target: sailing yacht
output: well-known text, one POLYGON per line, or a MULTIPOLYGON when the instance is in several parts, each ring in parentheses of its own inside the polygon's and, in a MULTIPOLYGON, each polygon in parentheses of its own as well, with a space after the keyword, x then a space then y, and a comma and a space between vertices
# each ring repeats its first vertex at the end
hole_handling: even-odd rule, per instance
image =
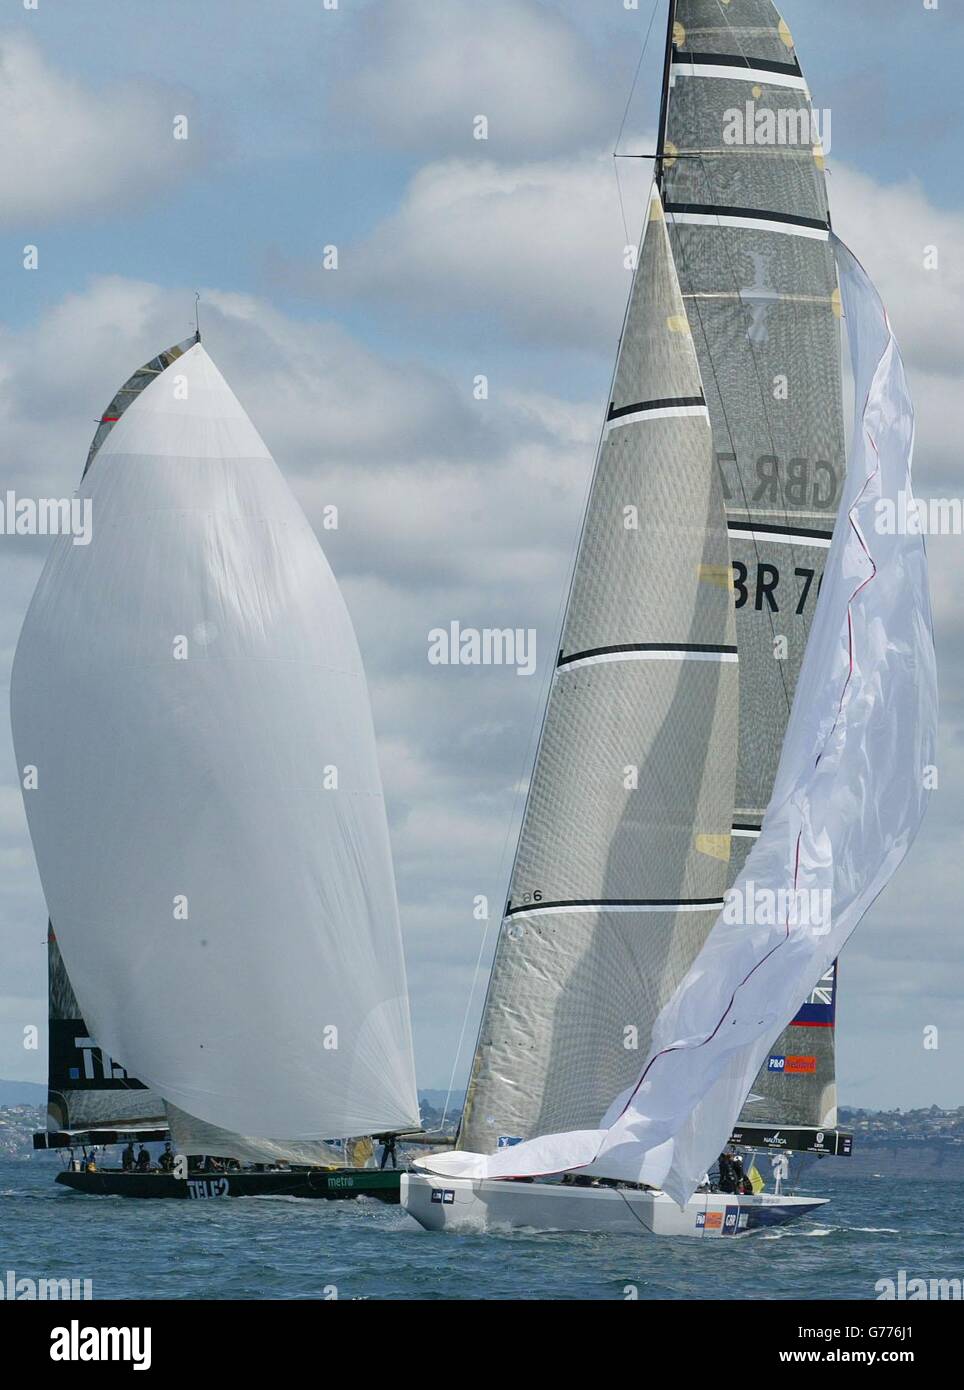
POLYGON ((404 962, 388 833, 366 682, 348 611, 315 535, 258 433, 200 341, 200 333, 150 360, 120 388, 98 425, 80 487, 94 518, 90 545, 54 541, 20 634, 10 687, 17 763, 36 770, 23 795, 49 915, 50 1068, 48 1126, 34 1144, 74 1154, 112 1144, 171 1139, 174 1171, 124 1172, 74 1159, 57 1179, 82 1192, 140 1197, 204 1198, 261 1194, 398 1199, 398 1176, 357 1167, 372 1152, 371 1136, 420 1129, 404 962))
POLYGON ((429 1229, 525 1227, 707 1237, 737 1236, 816 1212, 825 1199, 768 1191, 718 1192, 704 1175, 728 1142, 761 1151, 848 1155, 852 1138, 837 1127, 833 1048, 838 950, 906 851, 923 813, 923 771, 933 751, 937 688, 921 538, 893 542, 873 536, 873 502, 910 486, 912 412, 896 344, 873 286, 831 231, 821 146, 729 145, 721 137, 729 110, 811 107, 790 31, 769 0, 676 0, 670 3, 655 180, 627 311, 547 706, 455 1152, 428 1156, 403 1181, 402 1204, 429 1229), (840 330, 845 312, 859 408, 849 464, 845 459, 840 330), (834 911, 797 914, 798 896, 834 911))

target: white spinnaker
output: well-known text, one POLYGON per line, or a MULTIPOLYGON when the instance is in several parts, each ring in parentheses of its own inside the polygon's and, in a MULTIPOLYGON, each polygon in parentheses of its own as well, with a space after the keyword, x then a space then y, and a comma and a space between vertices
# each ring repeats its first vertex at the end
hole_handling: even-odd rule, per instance
POLYGON ((365 677, 348 612, 318 542, 257 432, 206 352, 197 344, 148 385, 108 435, 79 491, 92 502, 93 538, 88 547, 55 540, 24 623, 14 663, 11 697, 17 763, 38 767, 38 787, 23 796, 47 903, 84 1016, 99 1044, 175 1106, 226 1131, 283 1140, 321 1140, 419 1124, 405 974, 387 827, 365 677))
POLYGON ((903 859, 924 816, 927 768, 934 763, 937 719, 937 681, 924 543, 920 535, 887 534, 886 511, 912 495, 913 410, 899 353, 880 299, 863 269, 838 240, 836 246, 859 407, 844 496, 788 727, 774 790, 761 835, 732 891, 759 904, 761 890, 830 892, 830 916, 807 925, 780 920, 771 926, 724 913, 654 1027, 652 1050, 636 1086, 615 1101, 597 1129, 546 1136, 490 1156, 455 1153, 425 1161, 433 1171, 478 1178, 531 1175, 588 1167, 603 1175, 659 1186, 683 1204, 723 1146, 773 1041, 823 974, 903 859))

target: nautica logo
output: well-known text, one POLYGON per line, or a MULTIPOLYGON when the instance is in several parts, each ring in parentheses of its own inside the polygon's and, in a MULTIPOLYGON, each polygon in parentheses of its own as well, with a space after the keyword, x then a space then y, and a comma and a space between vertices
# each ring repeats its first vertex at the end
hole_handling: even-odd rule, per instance
POLYGON ((778 1132, 777 1132, 770 1136, 765 1136, 763 1142, 766 1145, 782 1146, 786 1144, 786 1139, 778 1132))
POLYGON ((55 1361, 120 1361, 131 1362, 135 1371, 149 1369, 151 1365, 151 1327, 81 1327, 77 1320, 72 1320, 68 1326, 56 1327, 51 1331, 50 1358, 55 1361))
POLYGON ((88 546, 92 537, 91 498, 18 498, 13 490, 7 490, 0 502, 0 535, 72 535, 74 545, 88 546))

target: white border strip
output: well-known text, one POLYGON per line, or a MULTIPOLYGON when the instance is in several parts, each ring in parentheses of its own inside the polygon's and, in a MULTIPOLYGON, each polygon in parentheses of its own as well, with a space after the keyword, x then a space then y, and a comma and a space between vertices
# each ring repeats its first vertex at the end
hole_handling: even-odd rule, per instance
POLYGON ((709 411, 706 405, 662 407, 650 410, 643 410, 606 420, 604 435, 608 435, 613 429, 630 424, 657 419, 692 417, 703 417, 709 425, 709 411))
POLYGON ((755 839, 759 838, 762 832, 761 830, 747 829, 731 829, 731 836, 739 838, 748 838, 755 839))
POLYGON ((678 224, 716 226, 766 231, 824 241, 829 241, 829 230, 790 223, 772 221, 764 219, 740 217, 735 215, 667 211, 665 215, 666 221, 678 224))
POLYGON ((764 542, 768 541, 805 547, 830 549, 831 538, 822 538, 791 533, 789 534, 743 528, 729 527, 729 537, 764 542))
POLYGON ((604 653, 585 657, 559 665, 556 669, 557 675, 586 666, 615 662, 637 660, 653 660, 660 661, 681 660, 706 661, 722 663, 739 663, 738 653, 718 652, 693 652, 666 650, 654 651, 635 651, 604 653))
POLYGON ((504 923, 511 924, 518 920, 539 915, 568 915, 586 912, 611 913, 666 913, 689 912, 720 912, 726 904, 722 899, 707 904, 675 903, 657 906, 653 905, 636 906, 619 904, 589 903, 572 906, 557 906, 535 907, 518 912, 514 911, 504 919, 504 923))
POLYGON ((676 77, 703 77, 742 81, 803 91, 809 98, 810 92, 806 81, 803 75, 783 74, 765 70, 732 65, 723 65, 676 61, 671 66, 671 83, 675 83, 676 77))

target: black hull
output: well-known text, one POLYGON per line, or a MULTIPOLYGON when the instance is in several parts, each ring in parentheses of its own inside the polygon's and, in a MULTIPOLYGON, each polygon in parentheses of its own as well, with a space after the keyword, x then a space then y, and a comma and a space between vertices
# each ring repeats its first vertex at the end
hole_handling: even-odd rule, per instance
POLYGON ((280 1196, 307 1199, 346 1200, 366 1196, 391 1204, 398 1204, 400 1199, 400 1173, 392 1171, 364 1170, 321 1170, 217 1173, 196 1173, 183 1180, 166 1173, 128 1173, 117 1170, 79 1171, 65 1170, 57 1175, 56 1181, 74 1191, 94 1196, 119 1196, 129 1198, 199 1200, 239 1197, 280 1196))

